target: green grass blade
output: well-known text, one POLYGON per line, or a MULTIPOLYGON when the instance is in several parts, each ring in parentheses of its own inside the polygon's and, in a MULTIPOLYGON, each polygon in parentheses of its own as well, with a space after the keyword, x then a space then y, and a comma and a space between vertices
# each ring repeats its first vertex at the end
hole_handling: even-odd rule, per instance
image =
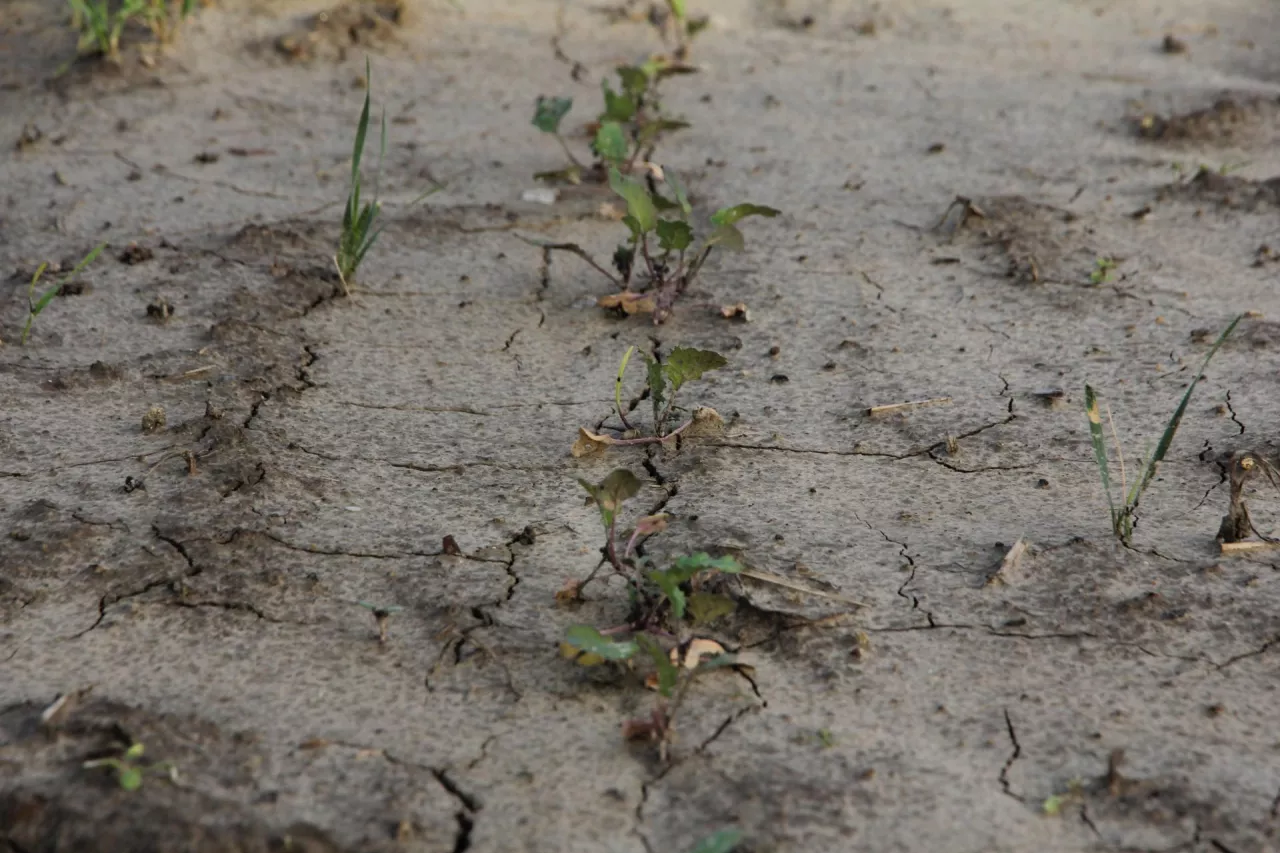
POLYGON ((620 397, 624 374, 629 361, 636 348, 632 346, 627 350, 622 359, 619 367, 615 384, 615 401, 620 418, 625 418, 625 414, 622 410, 620 397))
POLYGON ((1162 461, 1171 445, 1179 425, 1195 389, 1210 361, 1244 315, 1237 316, 1221 334, 1213 344, 1202 362, 1196 375, 1184 394, 1177 408, 1168 422, 1155 452, 1144 466, 1141 475, 1135 485, 1134 499, 1130 503, 1136 507, 1137 499, 1145 489, 1154 475, 1157 465, 1162 461))
POLYGON ((369 59, 366 58, 366 92, 353 149, 352 168, 352 182, 353 186, 358 182, 360 165, 364 150, 369 123, 371 104, 371 68, 369 59))
POLYGON ((1114 527, 1117 519, 1117 514, 1111 490, 1108 459, 1097 399, 1093 388, 1086 382, 1085 391, 1085 407, 1089 423, 1090 435, 1100 475, 1101 482, 1105 491, 1114 527))

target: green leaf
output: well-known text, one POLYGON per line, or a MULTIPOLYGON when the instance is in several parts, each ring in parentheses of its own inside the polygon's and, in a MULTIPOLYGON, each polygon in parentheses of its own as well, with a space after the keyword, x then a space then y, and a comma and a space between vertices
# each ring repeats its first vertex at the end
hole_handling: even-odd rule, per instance
POLYGON ((667 0, 667 3, 673 15, 678 19, 683 20, 686 15, 686 9, 685 0, 667 0))
POLYGON ((658 139, 662 134, 691 127, 690 123, 680 120, 660 119, 647 122, 639 130, 637 138, 641 146, 646 146, 658 139))
POLYGON ((533 179, 553 183, 567 183, 573 185, 577 185, 581 183, 581 169, 577 166, 570 166, 563 169, 538 172, 533 175, 533 179))
POLYGON ((643 231, 640 222, 633 216, 628 214, 623 216, 621 221, 626 225, 631 233, 634 242, 639 242, 643 231))
POLYGON ((706 570, 715 570, 723 572, 736 574, 744 570, 744 566, 731 556, 712 558, 705 552, 699 552, 694 554, 679 558, 674 564, 674 568, 688 573, 686 577, 691 577, 699 571, 706 570))
POLYGON ((671 189, 675 197, 675 201, 686 217, 692 212, 692 208, 687 196, 686 189, 672 170, 665 170, 665 181, 671 189))
POLYGON ((635 641, 614 641, 603 635, 595 628, 585 625, 573 625, 566 629, 564 643, 581 652, 598 656, 606 660, 620 661, 630 659, 640 650, 635 641))
POLYGON ((638 102, 647 90, 650 82, 651 76, 644 67, 620 66, 616 70, 625 92, 638 102))
POLYGON ((730 251, 740 252, 744 250, 745 246, 744 236, 735 225, 721 225, 717 226, 705 242, 705 247, 720 246, 730 251))
POLYGON ((125 760, 134 760, 141 757, 144 754, 145 748, 144 744, 139 742, 131 745, 127 750, 124 755, 125 760))
POLYGON ((688 853, 731 853, 743 841, 743 835, 739 830, 730 828, 720 830, 702 839, 688 853))
POLYGON ((738 662, 736 655, 727 653, 699 662, 696 669, 700 673, 717 669, 736 666, 738 662))
POLYGON ((693 232, 691 226, 682 220, 659 220, 656 225, 656 229, 659 239, 661 248, 665 251, 684 251, 693 241, 693 232))
POLYGON ((540 96, 536 103, 535 113, 532 124, 543 132, 555 134, 559 132, 560 123, 571 109, 573 104, 573 98, 557 97, 544 97, 540 96))
POLYGON ((579 479, 579 483, 587 490, 599 508, 605 528, 611 527, 617 510, 626 501, 638 493, 641 487, 641 481, 627 469, 617 469, 609 474, 599 485, 594 485, 584 480, 579 479))
POLYGON ((726 366, 727 360, 721 355, 713 351, 682 347, 677 347, 671 351, 663 365, 663 369, 672 387, 673 394, 679 390, 685 382, 698 379, 705 373, 726 366))
POLYGON ((370 61, 366 57, 366 91, 353 148, 351 179, 354 186, 359 181, 360 165, 364 150, 369 122, 371 102, 371 70, 370 61))
POLYGON ((624 123, 632 120, 636 113, 637 107, 635 99, 629 95, 614 93, 607 80, 602 82, 602 87, 605 104, 605 110, 601 117, 602 120, 611 120, 624 123))
POLYGON ((681 577, 676 573, 669 571, 653 571, 648 573, 648 577, 661 589, 671 603, 673 617, 676 621, 683 619, 685 610, 686 598, 679 586, 686 578, 681 577))
POLYGON ((700 17, 689 19, 686 24, 686 30, 687 36, 691 39, 708 26, 710 22, 709 17, 701 16, 700 17))
POLYGON ((711 218, 711 223, 718 225, 732 225, 744 218, 751 216, 777 217, 781 211, 767 206, 746 203, 720 209, 711 218))
POLYGON ((602 123, 596 135, 593 145, 596 154, 603 160, 615 163, 624 160, 627 155, 627 144, 623 128, 618 122, 610 120, 602 123))
POLYGON ((1136 497, 1141 495, 1154 475, 1158 463, 1162 461, 1171 445, 1191 397, 1195 389, 1210 361, 1227 338, 1233 331, 1244 315, 1238 315, 1219 336, 1211 347, 1201 364, 1199 369, 1167 424, 1155 452, 1144 467, 1134 499, 1131 503, 1136 506, 1137 502, 1136 497))
POLYGON ((143 775, 141 769, 136 767, 128 766, 121 769, 118 776, 118 782, 121 788, 126 791, 135 791, 141 786, 143 779, 143 775))
POLYGON ((655 228, 657 220, 657 211, 647 189, 641 182, 622 176, 618 170, 611 166, 609 170, 609 181, 611 189, 626 201, 629 213, 634 219, 641 233, 648 233, 655 228))
POLYGON ((660 695, 670 698, 678 679, 678 667, 671 662, 669 655, 655 639, 644 633, 636 636, 637 645, 654 661, 658 677, 658 688, 660 695))
POLYGON ((698 592, 690 595, 687 600, 687 608, 690 616, 695 625, 708 624, 733 612, 737 608, 734 600, 726 596, 703 592, 698 592))

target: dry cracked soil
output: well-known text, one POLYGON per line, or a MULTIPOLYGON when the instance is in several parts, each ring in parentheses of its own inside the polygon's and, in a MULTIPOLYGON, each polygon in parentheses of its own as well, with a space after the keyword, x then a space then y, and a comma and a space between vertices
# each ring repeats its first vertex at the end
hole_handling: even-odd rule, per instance
MULTIPOLYGON (((573 95, 572 146, 612 68, 662 48, 641 4, 483 0, 330 9, 309 0, 223 0, 203 5, 162 52, 129 31, 121 66, 73 58, 77 40, 59 0, 5 0, 0 12, 0 843, 4 851, 687 851, 717 829, 740 831, 739 851, 1259 851, 1280 849, 1280 560, 1267 546, 1225 555, 1214 537, 1227 506, 1230 453, 1277 451, 1280 235, 1280 5, 1254 0, 703 1, 711 20, 690 54, 701 71, 667 82, 665 108, 693 125, 663 141, 656 159, 685 176, 698 216, 745 199, 784 211, 749 223, 746 252, 716 256, 664 326, 596 308, 608 285, 574 256, 544 253, 521 238, 574 241, 607 258, 620 233, 601 187, 568 188, 552 206, 524 195, 563 155, 529 120, 537 95, 573 95), (709 631, 751 666, 699 678, 681 708, 667 756, 621 737, 622 721, 649 713, 654 695, 622 667, 578 667, 556 651, 567 625, 625 623, 628 595, 618 581, 588 586, 584 603, 557 601, 557 592, 601 563, 600 523, 578 485, 625 466, 644 481, 631 507, 669 513, 669 529, 645 545, 656 559, 707 549, 829 597, 744 578, 732 582, 739 609, 709 631), (617 361, 630 345, 662 357, 679 344, 719 350, 729 363, 681 393, 726 417, 722 435, 571 456, 576 431, 610 418, 617 361), (1100 391, 1133 474, 1221 328, 1249 311, 1205 373, 1125 547, 1112 536, 1082 404, 1086 380, 1100 391), (347 298, 331 268, 367 54, 391 136, 381 177, 387 227, 347 298), (41 314, 21 346, 31 272, 44 260, 66 268, 101 240, 108 249, 41 314), (132 792, 84 761, 118 755, 142 742, 144 783, 132 792), (360 600, 396 608, 385 644, 360 600), (947 402, 871 416, 871 406, 941 398, 947 402), (720 316, 743 301, 749 322, 720 316), (409 205, 435 179, 445 189, 409 205)), ((1280 494, 1260 479, 1243 492, 1259 531, 1273 528, 1280 494)))

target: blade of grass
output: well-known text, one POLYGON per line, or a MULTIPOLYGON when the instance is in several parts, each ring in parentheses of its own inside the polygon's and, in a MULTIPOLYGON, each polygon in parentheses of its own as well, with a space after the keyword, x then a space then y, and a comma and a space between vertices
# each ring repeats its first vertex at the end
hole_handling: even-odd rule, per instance
POLYGON ((622 358, 615 382, 615 401, 620 420, 627 429, 631 429, 627 421, 621 403, 621 389, 626 368, 631 357, 635 351, 635 346, 630 346, 622 358))
POLYGON ((1155 451, 1145 465, 1139 478, 1135 483, 1135 497, 1130 503, 1134 507, 1154 475, 1158 465, 1164 458, 1173 440, 1192 395, 1210 361, 1244 316, 1243 314, 1235 317, 1213 344, 1202 362, 1198 371, 1167 424, 1155 451))

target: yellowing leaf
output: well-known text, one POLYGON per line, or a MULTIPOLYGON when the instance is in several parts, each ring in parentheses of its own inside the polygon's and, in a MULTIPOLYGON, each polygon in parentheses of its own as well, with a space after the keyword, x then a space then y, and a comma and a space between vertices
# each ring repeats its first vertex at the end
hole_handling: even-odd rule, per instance
POLYGON ((687 610, 694 624, 706 624, 714 621, 733 612, 736 607, 735 601, 726 596, 703 592, 698 592, 690 595, 687 602, 687 610))
POLYGON ((620 308, 628 315, 653 313, 656 309, 656 299, 652 294, 623 291, 618 293, 600 297, 597 301, 598 306, 606 308, 620 308))
POLYGON ((609 436, 595 434, 585 428, 580 427, 578 436, 571 448, 571 454, 576 458, 599 452, 616 443, 616 440, 609 436))

